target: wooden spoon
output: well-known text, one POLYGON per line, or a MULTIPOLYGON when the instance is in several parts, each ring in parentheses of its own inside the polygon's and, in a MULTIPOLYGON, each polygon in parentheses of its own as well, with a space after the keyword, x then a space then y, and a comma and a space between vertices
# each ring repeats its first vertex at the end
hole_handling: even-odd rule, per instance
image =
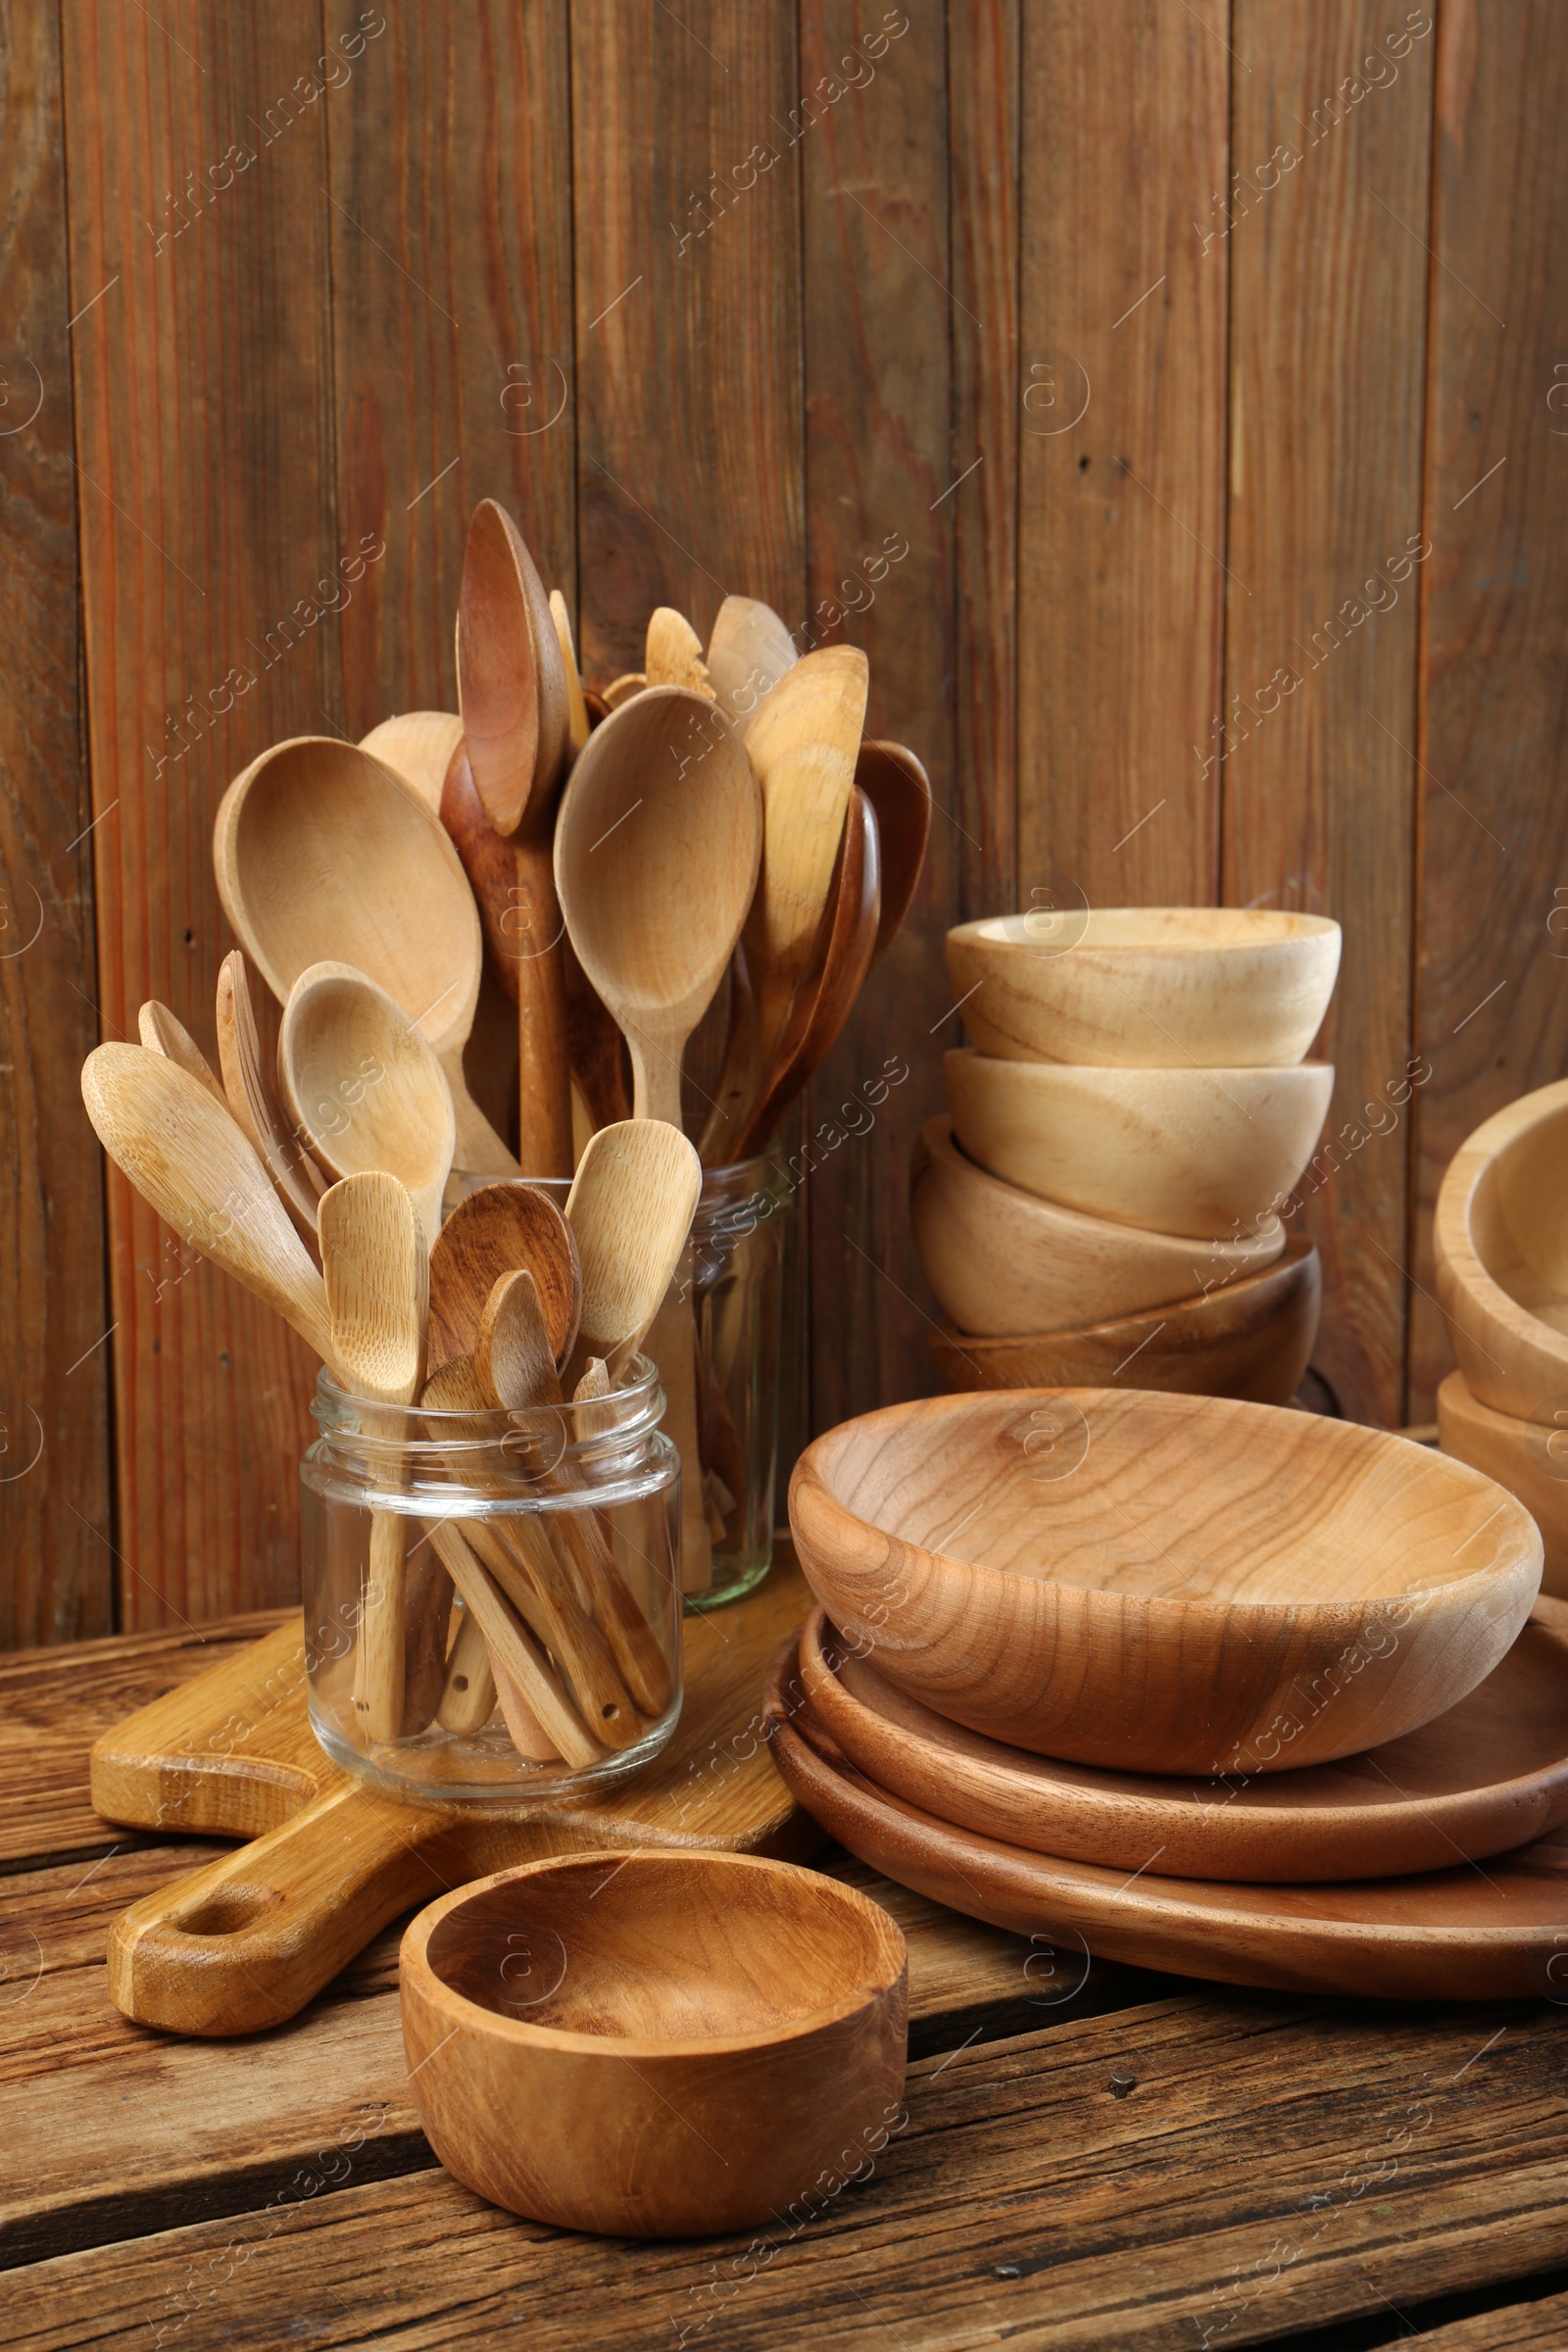
POLYGON ((499 1276, 526 1265, 536 1279, 557 1362, 567 1360, 577 1335, 581 1296, 577 1241, 567 1219, 546 1191, 520 1182, 488 1185, 459 1203, 442 1228, 431 1252, 430 1356, 432 1368, 472 1352, 481 1316, 499 1276))
POLYGON ((499 1276, 480 1315, 473 1351, 474 1369, 488 1403, 495 1409, 513 1409, 561 1403, 563 1391, 542 1302, 532 1271, 524 1266, 499 1276))
POLYGON ((567 700, 567 723, 568 757, 573 758, 587 740, 590 724, 577 663, 569 616, 564 596, 559 589, 550 591, 549 607, 563 664, 567 700))
POLYGON ((275 1094, 261 1047, 245 956, 237 948, 225 956, 220 968, 217 995, 217 1032, 223 1092, 230 1110, 268 1169, 282 1203, 313 1256, 318 1260, 317 1210, 326 1182, 297 1134, 292 1133, 275 1094))
POLYGON ((360 740, 360 749, 381 760, 414 789, 432 811, 439 814, 442 785, 450 760, 464 729, 461 715, 440 711, 414 711, 384 719, 360 740))
POLYGON ((465 555, 457 632, 460 695, 467 754, 477 793, 494 829, 513 843, 520 1078, 519 1154, 525 1173, 569 1176, 573 1160, 560 916, 550 857, 557 792, 569 751, 570 701, 564 667, 547 596, 516 525, 497 503, 486 499, 473 512, 465 555))
POLYGON ((574 768, 562 804, 556 841, 556 876, 574 950, 588 977, 625 1035, 632 1055, 635 1115, 681 1124, 680 1066, 683 1047, 716 992, 757 885, 763 820, 756 781, 739 739, 715 708, 685 688, 651 687, 595 730, 574 768))
POLYGON ((463 1050, 473 1022, 482 964, 478 916, 460 859, 436 817, 393 770, 356 747, 334 739, 304 737, 273 747, 241 774, 226 791, 215 824, 214 858, 220 895, 231 926, 281 1005, 301 972, 323 957, 342 958, 386 988, 430 1040, 449 1081, 457 1119, 457 1165, 470 1171, 515 1176, 518 1163, 471 1100, 463 1072, 463 1050))
POLYGON ((138 1017, 138 1031, 141 1045, 147 1051, 162 1054, 209 1089, 218 1101, 227 1106, 223 1090, 199 1047, 174 1014, 159 1001, 149 1000, 140 1006, 138 1017))
POLYGON ((701 1189, 701 1167, 695 1150, 679 1130, 660 1121, 636 1120, 600 1130, 587 1145, 568 1197, 565 1212, 576 1242, 581 1269, 581 1316, 566 1377, 573 1383, 594 1355, 605 1358, 612 1379, 619 1375, 653 1323, 682 1255, 701 1189))
POLYGON ((645 675, 648 686, 664 684, 684 686, 710 700, 714 699, 699 636, 686 617, 673 608, 658 607, 649 620, 646 636, 645 675))
POLYGON ((646 690, 649 682, 644 672, 624 673, 605 688, 601 698, 606 708, 607 714, 646 690))
POLYGON ((785 671, 799 660, 797 649, 783 621, 771 608, 756 599, 730 596, 723 600, 713 625, 707 660, 708 674, 722 709, 743 731, 785 671))
POLYGON ((154 1208, 206 1257, 223 1268, 281 1314, 323 1360, 332 1363, 331 1323, 323 1281, 287 1217, 261 1161, 227 1109, 196 1079, 165 1057, 128 1044, 109 1043, 94 1049, 83 1065, 81 1083, 87 1114, 108 1154, 154 1208))
POLYGON ((922 870, 931 819, 932 800, 929 778, 918 757, 902 745, 875 739, 862 742, 856 769, 856 784, 868 800, 875 816, 881 859, 881 902, 872 964, 880 960, 905 920, 922 870))
POLYGON ((396 1177, 408 1188, 427 1243, 440 1232, 443 1194, 454 1156, 456 1130, 452 1098, 443 1070, 428 1041, 386 991, 348 964, 323 961, 308 967, 291 989, 279 1035, 278 1069, 284 1102, 318 1160, 338 1179, 376 1169, 396 1177))

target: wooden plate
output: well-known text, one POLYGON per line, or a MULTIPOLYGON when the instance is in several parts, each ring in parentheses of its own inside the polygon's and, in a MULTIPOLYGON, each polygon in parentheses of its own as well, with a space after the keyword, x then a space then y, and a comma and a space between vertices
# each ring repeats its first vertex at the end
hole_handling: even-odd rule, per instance
POLYGON ((1474 1691, 1438 1720, 1365 1754, 1298 1771, 1212 1780, 1143 1776, 1064 1763, 1021 1751, 953 1724, 886 1682, 835 1633, 819 1607, 802 1628, 799 1677, 811 1713, 851 1762, 885 1789, 948 1824, 1056 1857, 1117 1869, 1252 1883, 1367 1879, 1430 1872, 1509 1850, 1568 1821, 1568 1604, 1543 1601, 1503 1661, 1474 1691))
POLYGON ((1568 1998, 1568 1838, 1561 1831, 1501 1860, 1393 1880, 1265 1886, 1142 1876, 1051 1858, 946 1824, 879 1788, 849 1761, 806 1702, 798 1682, 798 1638, 783 1647, 769 1672, 764 1700, 774 1763, 801 1803, 853 1853, 884 1876, 951 1908, 1019 1934, 1102 1957, 1214 1981, 1276 1988, 1396 1998, 1568 1998))

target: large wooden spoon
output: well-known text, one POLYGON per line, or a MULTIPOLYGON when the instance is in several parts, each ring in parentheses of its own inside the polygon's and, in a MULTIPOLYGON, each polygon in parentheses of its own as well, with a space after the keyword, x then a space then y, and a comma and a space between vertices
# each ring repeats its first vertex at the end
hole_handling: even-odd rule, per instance
POLYGON ((463 1050, 473 1021, 482 964, 478 915, 457 854, 436 817, 393 770, 358 748, 331 738, 301 737, 272 748, 236 778, 223 797, 215 825, 214 858, 220 895, 231 926, 281 1005, 302 971, 322 958, 339 958, 364 971, 391 994, 429 1038, 449 1081, 457 1118, 457 1165, 474 1172, 515 1176, 519 1164, 471 1100, 463 1072, 463 1050))
POLYGON ((756 780, 740 741, 714 705, 685 688, 652 686, 600 724, 579 757, 563 800, 556 837, 556 877, 577 959, 627 1039, 634 1066, 634 1114, 680 1126, 681 1052, 718 988, 756 889, 762 838, 762 813, 756 780))
POLYGON ((443 1194, 456 1149, 455 1114, 449 1086, 433 1048, 388 993, 351 965, 322 961, 306 968, 290 992, 279 1034, 278 1070, 283 1100, 319 1162, 339 1179, 377 1169, 396 1177, 411 1195, 427 1244, 440 1232, 443 1194))
POLYGON ((497 502, 484 500, 471 517, 461 584, 457 638, 460 696, 467 755, 477 792, 493 827, 513 844, 520 1079, 519 1155, 526 1174, 568 1176, 573 1159, 560 916, 550 857, 557 794, 569 749, 571 710, 566 676, 549 602, 520 532, 497 502))
POLYGON ((876 820, 881 861, 881 900, 872 965, 879 961, 905 921, 921 874, 931 821, 932 800, 929 778, 919 759, 907 748, 893 742, 874 739, 861 743, 855 782, 869 802, 876 820))
POLYGON ((292 1132, 275 1093, 262 1050, 244 952, 236 948, 225 956, 219 971, 216 1013, 220 1061, 224 1095, 230 1110, 268 1169, 282 1203, 314 1257, 318 1255, 317 1209, 326 1182, 300 1138, 292 1132))
POLYGON ((430 1359, 432 1370, 454 1358, 472 1354, 482 1312, 499 1277, 525 1265, 533 1275, 543 1305, 554 1354, 561 1363, 570 1354, 577 1335, 581 1290, 577 1241, 567 1219, 546 1191, 522 1182, 488 1185, 458 1203, 436 1239, 431 1255, 430 1359))
POLYGON ((88 1116, 107 1153, 169 1225, 275 1309, 327 1363, 332 1361, 331 1322, 322 1279, 289 1221, 261 1161, 232 1116, 206 1087, 169 1059, 129 1044, 108 1043, 93 1050, 82 1067, 81 1088, 88 1116))
POLYGON ((721 604, 711 631, 707 660, 708 676, 722 708, 743 732, 785 671, 800 658, 787 628, 774 610, 759 600, 729 595, 721 604))
POLYGON ((222 1088, 197 1044, 171 1009, 156 1000, 149 1000, 141 1005, 138 1015, 138 1032, 141 1045, 145 1050, 164 1055, 207 1087, 218 1102, 227 1103, 222 1088))
POLYGON ((408 783, 433 812, 439 814, 442 786, 450 760, 464 729, 461 715, 441 711, 413 711, 384 719, 360 740, 360 748, 384 763, 408 783))

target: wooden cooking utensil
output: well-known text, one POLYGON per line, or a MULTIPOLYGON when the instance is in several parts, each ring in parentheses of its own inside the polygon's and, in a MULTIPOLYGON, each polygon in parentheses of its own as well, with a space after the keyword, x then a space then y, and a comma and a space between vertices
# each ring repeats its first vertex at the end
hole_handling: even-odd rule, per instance
POLYGON ((745 753, 729 725, 712 706, 683 687, 652 687, 600 725, 581 754, 563 797, 554 854, 560 898, 578 961, 627 1039, 633 1064, 635 1115, 680 1125, 680 1054, 717 990, 757 884, 763 827, 758 788, 745 753))
POLYGON ((648 681, 644 673, 623 673, 605 689, 601 698, 608 713, 619 708, 626 702, 646 689, 648 681))
POLYGON ((772 1066, 822 919, 854 786, 868 686, 867 659, 857 647, 837 646, 815 650, 786 670, 746 729, 746 749, 761 789, 764 838, 761 880, 745 928, 747 960, 758 1006, 758 1067, 772 1066))
POLYGON ((1102 1958, 1227 1983, 1368 1997, 1455 2000, 1553 1998, 1568 1902, 1568 1842, 1558 1836, 1505 1857, 1414 1878, 1267 1886, 1129 1874, 1044 1856, 947 1825, 874 1786, 851 1765, 808 1708, 790 1709, 793 1642, 769 1674, 764 1708, 772 1733, 769 1748, 785 1782, 832 1835, 871 1868, 939 1903, 1049 1944, 1091 1952, 1102 1958))
POLYGON ((1008 1338, 975 1338, 945 1324, 929 1333, 929 1348, 938 1371, 953 1391, 1075 1388, 1120 1388, 1235 1397, 1279 1406, 1291 1400, 1306 1368, 1317 1333, 1321 1297, 1321 1271, 1315 1247, 1302 1236, 1293 1236, 1278 1261, 1258 1273, 1243 1275, 1207 1294, 1082 1329, 1008 1338))
POLYGON ((266 1166, 280 1200, 312 1254, 319 1262, 316 1212, 326 1182, 311 1155, 284 1116, 263 1054, 243 951, 232 950, 220 966, 217 995, 217 1033, 224 1096, 229 1108, 266 1166))
POLYGON ((537 1284, 557 1362, 566 1362, 576 1338, 582 1298, 577 1239, 558 1203, 541 1188, 517 1182, 485 1186, 455 1206, 432 1248, 429 1355, 432 1369, 455 1357, 472 1354, 482 1311, 500 1275, 527 1265, 537 1284))
POLYGON ((784 623, 771 608, 757 599, 731 596, 724 598, 712 626, 707 661, 708 676, 726 714, 744 731, 774 685, 798 659, 797 649, 784 623))
POLYGON ((424 1909, 406 1934, 399 1967, 410 2082, 424 2131, 446 2170, 492 2204, 562 2227, 641 2237, 706 2236, 779 2218, 825 2179, 842 2179, 843 2150, 876 2147, 898 2106, 906 2066, 907 1988, 906 1939, 884 1909, 828 1877, 730 1854, 556 1857, 462 1888, 424 1909))
POLYGON ((895 1406, 846 1422, 809 1446, 795 1468, 788 1508, 803 1567, 833 1621, 852 1642, 874 1642, 877 1672, 955 1722, 1038 1753, 1137 1772, 1262 1773, 1319 1763, 1399 1737, 1446 1711, 1493 1670, 1521 1628, 1541 1583, 1541 1538, 1525 1510, 1486 1478, 1394 1435, 1357 1425, 1224 1399, 1111 1390, 971 1394, 895 1406))
POLYGON ((227 1109, 205 1087, 165 1057, 131 1045, 109 1043, 94 1049, 82 1065, 81 1088, 88 1116, 106 1152, 159 1215, 211 1261, 222 1267, 283 1316, 324 1361, 331 1362, 331 1325, 322 1279, 285 1213, 261 1161, 227 1109))
POLYGON ((538 1287, 529 1268, 517 1268, 497 1278, 480 1317, 473 1351, 473 1366, 487 1403, 494 1409, 514 1409, 561 1403, 563 1392, 538 1287))
POLYGON ((231 925, 280 1004, 303 970, 325 956, 350 963, 386 988, 428 1038, 448 1078, 457 1117, 459 1166, 476 1172, 515 1176, 518 1163, 473 1103, 464 1076, 462 1055, 474 1018, 482 960, 478 918, 461 861, 437 818, 394 771, 356 747, 328 738, 302 738, 272 748, 235 779, 223 797, 215 825, 214 858, 220 895, 231 925))
POLYGON ((1438 1293, 1459 1363, 1474 1397, 1500 1413, 1556 1427, 1558 1412, 1568 1406, 1568 1079, 1526 1095, 1482 1124, 1453 1156, 1440 1189, 1434 1231, 1438 1293))
POLYGON ((1476 1397, 1462 1372, 1453 1371, 1441 1383, 1437 1397, 1439 1440, 1443 1452, 1477 1469, 1512 1494, 1534 1517, 1544 1543, 1543 1591, 1568 1598, 1568 1398, 1551 1425, 1499 1413, 1476 1397))
POLYGON ((567 1176, 573 1161, 560 915, 551 858, 557 792, 569 751, 570 698, 554 618, 535 565, 514 521, 496 502, 485 499, 473 511, 466 549, 457 628, 458 667, 466 748, 480 801, 495 830, 511 840, 514 854, 514 955, 518 990, 520 1095, 519 1156, 526 1174, 567 1176))
MULTIPOLYGON (((445 1680, 436 1718, 442 1728, 461 1736, 470 1736, 482 1728, 495 1712, 498 1692, 487 1644, 477 1619, 465 1607, 459 1620, 457 1633, 445 1661, 445 1680)), ((547 1761, 556 1753, 541 1731, 537 1744, 544 1750, 536 1760, 547 1761)), ((534 1742, 523 1752, 534 1753, 534 1742)))
MULTIPOLYGON (((352 1395, 391 1407, 408 1407, 418 1397, 423 1383, 428 1289, 427 1248, 410 1194, 397 1178, 380 1170, 350 1175, 324 1193, 318 1214, 323 1275, 332 1321, 332 1352, 340 1379, 352 1395)), ((368 1572, 358 1636, 354 1699, 370 1741, 391 1742, 401 1736, 404 1718, 407 1626, 406 1556, 409 1520, 397 1510, 371 1510, 368 1572)), ((407 1435, 402 1413, 388 1416, 384 1436, 397 1442, 407 1435)))
POLYGON ((1273 1233, 1227 1242, 1197 1242, 1097 1217, 1052 1203, 990 1175, 956 1148, 948 1118, 936 1117, 921 1129, 911 1163, 910 1215, 919 1261, 942 1305, 960 1331, 999 1337, 1067 1331, 1093 1321, 1133 1314, 1215 1288, 1275 1261, 1284 1251, 1286 1228, 1275 1218, 1273 1233))
POLYGON ((645 676, 648 686, 672 685, 685 687, 710 701, 715 698, 710 681, 700 638, 685 616, 671 607, 658 607, 650 617, 646 634, 645 676))
POLYGON ((155 999, 141 1004, 138 1016, 138 1032, 141 1046, 146 1050, 163 1055, 206 1087, 226 1109, 227 1102, 222 1088, 197 1044, 171 1010, 155 999))
POLYGON ((719 1166, 733 1156, 734 1142, 749 1114, 756 1088, 757 1008, 744 947, 738 942, 731 957, 725 1049, 709 1110, 699 1136, 699 1152, 705 1166, 719 1166))
POLYGON ((872 963, 879 961, 905 921, 922 870, 931 818, 931 784, 922 763, 908 748, 886 740, 863 740, 856 766, 856 783, 870 803, 876 819, 881 857, 881 905, 872 963))
POLYGON ((1036 1756, 961 1729, 902 1692, 839 1640, 820 1609, 808 1620, 800 1639, 800 1682, 813 1714, 853 1764, 884 1789, 956 1828, 1068 1860, 1173 1878, 1195 1877, 1259 1884, 1408 1876, 1500 1853, 1535 1839, 1568 1819, 1568 1642, 1537 1601, 1536 1612, 1494 1671, 1453 1708, 1412 1734, 1336 1763, 1232 1781, 1108 1772, 1036 1756))
POLYGON ((439 815, 443 778, 464 730, 461 715, 440 711, 413 711, 384 719, 360 740, 360 748, 389 767, 414 789, 431 811, 439 815))
POLYGON ((348 964, 322 961, 306 968, 290 992, 279 1035, 278 1075, 286 1106, 319 1162, 337 1179, 375 1169, 389 1173, 408 1188, 428 1247, 440 1230, 443 1196, 456 1146, 456 1123, 450 1089, 432 1047, 390 994, 348 964))
POLYGON ((568 757, 574 757, 586 741, 590 728, 565 598, 560 590, 551 590, 549 596, 549 608, 561 657, 567 698, 567 729, 568 757))

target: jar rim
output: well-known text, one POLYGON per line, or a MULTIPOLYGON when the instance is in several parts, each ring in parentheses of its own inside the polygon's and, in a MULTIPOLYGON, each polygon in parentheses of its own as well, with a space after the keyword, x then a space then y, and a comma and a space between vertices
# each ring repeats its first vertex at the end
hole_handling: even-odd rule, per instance
POLYGON ((344 1443, 373 1449, 379 1458, 433 1449, 462 1455, 520 1439, 537 1439, 558 1449, 557 1459, 606 1446, 621 1446, 659 1424, 665 1404, 657 1366, 644 1354, 636 1354, 622 1383, 605 1396, 531 1406, 462 1409, 392 1405, 358 1396, 341 1386, 324 1365, 319 1369, 311 1410, 325 1445, 344 1443))

